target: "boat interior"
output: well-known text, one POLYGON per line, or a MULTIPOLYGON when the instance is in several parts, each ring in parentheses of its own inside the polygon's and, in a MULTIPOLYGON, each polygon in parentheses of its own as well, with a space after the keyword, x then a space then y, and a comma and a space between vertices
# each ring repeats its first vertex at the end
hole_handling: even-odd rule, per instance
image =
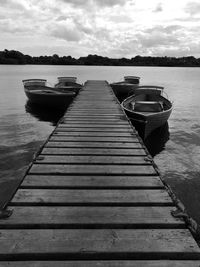
POLYGON ((134 84, 138 84, 140 80, 140 77, 134 76, 124 76, 124 81, 128 83, 134 84))
POLYGON ((137 94, 129 98, 125 104, 127 108, 133 111, 138 112, 152 113, 161 112, 169 109, 170 107, 171 109, 171 104, 169 100, 168 100, 162 96, 161 95, 161 91, 157 89, 156 93, 143 93, 137 94))
POLYGON ((27 79, 22 81, 25 87, 34 86, 46 86, 46 84, 47 80, 45 79, 27 79))

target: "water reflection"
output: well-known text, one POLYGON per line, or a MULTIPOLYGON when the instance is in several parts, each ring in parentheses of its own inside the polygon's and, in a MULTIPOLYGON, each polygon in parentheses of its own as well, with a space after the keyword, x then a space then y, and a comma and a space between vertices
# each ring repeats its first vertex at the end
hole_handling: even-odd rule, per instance
POLYGON ((162 126, 156 129, 146 138, 144 142, 148 150, 152 157, 154 157, 155 156, 161 152, 165 149, 165 145, 166 143, 169 139, 170 135, 169 131, 169 127, 168 122, 162 126))
POLYGON ((169 130, 169 126, 167 121, 163 126, 162 126, 156 129, 144 140, 144 128, 141 123, 133 122, 132 123, 134 127, 135 127, 139 134, 142 139, 143 139, 144 143, 152 157, 156 156, 158 154, 165 149, 165 145, 166 143, 169 139, 170 135, 169 130))
POLYGON ((191 171, 177 172, 170 171, 166 173, 163 177, 165 181, 169 184, 176 195, 183 203, 185 207, 188 214, 199 224, 200 224, 200 198, 199 194, 200 190, 200 174, 198 171, 192 170, 191 171))
POLYGON ((51 123, 55 126, 61 117, 64 115, 65 111, 48 107, 43 108, 43 107, 32 103, 28 100, 26 103, 25 108, 26 112, 30 114, 40 121, 50 122, 51 123))

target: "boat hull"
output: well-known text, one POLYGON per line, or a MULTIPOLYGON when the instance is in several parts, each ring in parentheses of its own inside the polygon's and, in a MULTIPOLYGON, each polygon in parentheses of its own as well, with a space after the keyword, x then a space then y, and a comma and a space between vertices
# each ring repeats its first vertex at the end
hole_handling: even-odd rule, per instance
POLYGON ((130 102, 136 98, 133 96, 126 98, 122 103, 122 106, 129 118, 133 123, 135 122, 140 123, 143 129, 143 138, 145 139, 156 129, 164 125, 168 120, 172 111, 172 103, 167 99, 162 96, 160 96, 158 100, 162 101, 165 105, 166 106, 165 110, 164 110, 157 112, 135 112, 135 111, 128 108, 130 102))
POLYGON ((143 133, 143 138, 145 139, 156 129, 164 125, 168 120, 172 111, 172 109, 170 109, 163 112, 160 112, 153 115, 148 116, 144 116, 144 115, 132 112, 126 110, 126 112, 128 116, 133 123, 136 121, 141 124, 144 134, 143 133))
POLYGON ((67 85, 65 84, 60 83, 55 85, 55 89, 57 89, 61 91, 62 92, 70 91, 71 92, 75 92, 77 95, 82 87, 82 85, 80 84, 74 83, 70 83, 70 81, 67 85))
POLYGON ((124 82, 117 82, 119 83, 114 83, 110 84, 116 96, 121 97, 125 97, 129 96, 129 95, 134 93, 134 89, 137 88, 137 84, 133 84, 124 82))
POLYGON ((35 90, 31 90, 25 89, 25 93, 30 102, 41 106, 50 107, 54 107, 60 109, 65 109, 71 102, 76 94, 74 92, 64 93, 56 93, 52 92, 46 93, 43 91, 35 90))

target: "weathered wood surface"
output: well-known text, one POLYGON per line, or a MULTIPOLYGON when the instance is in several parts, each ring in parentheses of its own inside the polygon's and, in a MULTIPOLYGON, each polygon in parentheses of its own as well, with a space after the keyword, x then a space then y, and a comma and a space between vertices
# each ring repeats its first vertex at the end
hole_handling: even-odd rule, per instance
POLYGON ((123 120, 119 120, 115 119, 116 120, 110 120, 112 119, 106 120, 100 119, 96 120, 92 119, 88 120, 83 120, 79 119, 73 120, 65 120, 67 119, 63 120, 61 124, 63 125, 74 124, 83 125, 81 124, 86 125, 87 125, 89 121, 90 125, 97 125, 102 124, 107 126, 107 124, 112 125, 123 125, 127 126, 127 122, 123 120))
POLYGON ((92 155, 88 156, 64 156, 46 155, 42 155, 38 157, 37 158, 35 162, 35 163, 42 164, 104 164, 102 165, 110 164, 108 165, 116 164, 120 165, 125 164, 137 165, 139 164, 144 165, 148 165, 152 163, 146 159, 148 158, 144 157, 135 156, 108 156, 100 155, 96 156, 92 155))
POLYGON ((75 137, 69 136, 59 136, 53 135, 49 140, 49 141, 66 142, 86 142, 111 142, 115 143, 122 142, 131 143, 136 142, 134 143, 139 143, 138 138, 132 136, 128 137, 117 137, 119 136, 114 137, 104 136, 105 137, 99 136, 101 137, 94 136, 96 137, 90 136, 73 136, 75 137))
POLYGON ((0 262, 0 267, 19 267, 23 266, 30 267, 198 267, 200 266, 200 262, 199 260, 193 261, 184 260, 177 261, 179 260, 154 260, 156 261, 148 260, 123 260, 125 261, 119 260, 115 261, 111 260, 107 261, 95 260, 91 261, 87 261, 83 260, 85 261, 36 261, 30 262, 26 261, 10 262, 6 261, 0 262))
POLYGON ((100 118, 100 119, 104 118, 106 119, 117 118, 121 120, 122 120, 122 117, 124 120, 124 114, 120 113, 122 114, 113 114, 115 113, 109 114, 105 113, 99 114, 92 114, 95 112, 91 113, 91 112, 86 115, 83 113, 82 112, 77 114, 76 112, 76 114, 72 112, 71 113, 68 109, 67 115, 66 113, 63 118, 72 118, 70 119, 77 118, 85 118, 92 119, 96 118, 96 119, 100 118))
POLYGON ((158 176, 114 176, 108 175, 110 176, 104 176, 88 175, 84 176, 72 175, 74 176, 68 175, 32 175, 28 174, 23 182, 21 188, 72 188, 97 188, 95 189, 104 188, 111 188, 115 189, 116 188, 123 189, 127 188, 153 189, 157 188, 160 189, 165 187, 158 176))
POLYGON ((184 222, 171 216, 172 207, 83 207, 42 207, 27 206, 23 207, 15 207, 15 211, 10 220, 0 220, 0 228, 25 228, 34 227, 36 228, 41 227, 43 228, 52 227, 52 225, 57 228, 87 228, 85 227, 94 228, 121 228, 142 228, 146 227, 155 228, 175 228, 173 227, 181 228, 185 227, 184 222))
POLYGON ((184 221, 171 215, 171 211, 177 208, 168 194, 148 154, 133 128, 128 121, 108 84, 103 81, 89 81, 71 105, 33 163, 20 187, 7 207, 14 210, 12 216, 6 220, 0 220, 0 266, 55 267, 87 267, 116 267, 144 267, 199 266, 200 250, 191 234, 186 228, 184 221))
POLYGON ((128 143, 118 142, 103 142, 83 142, 79 141, 75 142, 71 141, 67 142, 60 141, 50 141, 44 146, 47 147, 62 147, 62 148, 66 147, 70 147, 87 148, 93 148, 91 147, 98 148, 113 148, 120 149, 118 148, 124 149, 124 148, 128 149, 137 148, 142 148, 142 147, 141 143, 137 142, 128 143))
POLYGON ((77 136, 84 137, 103 137, 103 138, 116 137, 120 138, 123 137, 125 138, 130 137, 128 138, 137 136, 136 135, 131 133, 132 132, 106 132, 106 136, 105 137, 105 132, 96 132, 84 131, 78 132, 61 131, 57 131, 55 130, 53 134, 53 136, 62 136, 75 137, 77 136))
MULTIPOLYGON (((111 117, 107 117, 100 115, 102 116, 91 116, 93 117, 86 116, 82 116, 66 118, 61 120, 61 124, 63 124, 63 122, 73 124, 85 124, 83 123, 103 124, 101 123, 107 124, 111 123, 112 124, 118 124, 120 120, 120 123, 122 126, 124 122, 125 124, 125 121, 123 117, 121 118, 111 117)), ((134 129, 133 130, 134 132, 134 129)))
POLYGON ((109 257, 115 259, 133 259, 142 254, 144 258, 149 258, 152 254, 154 259, 160 259, 160 254, 162 257, 183 259, 186 257, 199 258, 199 248, 188 230, 170 229, 94 229, 37 229, 1 229, 0 249, 1 249, 0 259, 8 259, 12 254, 15 259, 21 258, 22 253, 25 258, 42 259, 44 254, 51 259, 57 259, 60 257, 66 259, 94 259, 98 258, 106 259, 109 257))
POLYGON ((158 189, 156 190, 146 190, 122 189, 124 190, 110 189, 97 189, 99 190, 92 189, 88 190, 84 189, 46 189, 19 189, 10 203, 18 205, 16 204, 26 205, 30 204, 43 205, 57 205, 101 205, 121 205, 125 206, 130 205, 168 205, 172 205, 172 201, 166 191, 158 189))
POLYGON ((105 128, 96 127, 92 128, 93 127, 87 128, 83 127, 79 128, 81 127, 73 127, 75 126, 67 127, 60 127, 60 125, 59 125, 56 130, 56 131, 61 132, 84 132, 89 130, 91 132, 105 132, 103 133, 107 132, 124 133, 132 133, 132 129, 130 127, 129 131, 128 129, 120 128, 107 128, 103 127, 105 128))
POLYGON ((41 154, 60 155, 116 155, 120 156, 127 155, 133 156, 138 155, 146 155, 146 151, 144 149, 136 148, 132 149, 128 149, 104 148, 83 148, 68 148, 58 147, 60 148, 50 147, 44 147, 42 151, 41 150, 41 154))
POLYGON ((31 168, 29 172, 31 174, 62 174, 60 175, 67 174, 75 174, 73 175, 80 174, 87 174, 108 175, 155 175, 157 174, 155 170, 152 165, 124 165, 126 164, 120 165, 99 165, 95 164, 91 165, 79 164, 66 165, 60 164, 46 164, 42 165, 38 164, 34 164, 31 168))
POLYGON ((85 128, 83 129, 91 128, 95 128, 93 129, 98 128, 96 129, 101 128, 110 129, 108 130, 112 131, 112 129, 119 129, 121 128, 126 130, 127 129, 131 129, 131 126, 127 124, 126 125, 116 124, 117 123, 113 124, 108 124, 104 123, 94 124, 87 123, 83 124, 71 123, 68 123, 64 124, 60 124, 59 127, 62 128, 71 128, 69 127, 78 128, 85 128))

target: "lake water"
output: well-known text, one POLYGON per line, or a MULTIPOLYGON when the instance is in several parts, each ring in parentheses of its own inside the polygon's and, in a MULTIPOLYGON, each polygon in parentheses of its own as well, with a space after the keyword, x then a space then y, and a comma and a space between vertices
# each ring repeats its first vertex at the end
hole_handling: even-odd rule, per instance
POLYGON ((47 79, 50 85, 55 84, 57 76, 78 76, 78 82, 84 83, 87 79, 103 79, 109 82, 118 81, 125 75, 136 75, 141 77, 141 84, 161 85, 165 87, 165 91, 174 103, 174 108, 167 126, 163 129, 158 131, 156 135, 147 140, 147 145, 153 156, 155 161, 159 168, 163 177, 186 207, 189 214, 200 223, 200 111, 200 68, 135 67, 80 66, 53 66, 21 65, 17 66, 11 65, 0 65, 0 134, 1 138, 0 151, 0 203, 3 204, 3 199, 14 192, 16 184, 22 179, 24 172, 31 161, 34 154, 44 142, 53 129, 61 114, 51 110, 44 112, 30 106, 23 91, 22 80, 30 78, 43 78, 47 79))

